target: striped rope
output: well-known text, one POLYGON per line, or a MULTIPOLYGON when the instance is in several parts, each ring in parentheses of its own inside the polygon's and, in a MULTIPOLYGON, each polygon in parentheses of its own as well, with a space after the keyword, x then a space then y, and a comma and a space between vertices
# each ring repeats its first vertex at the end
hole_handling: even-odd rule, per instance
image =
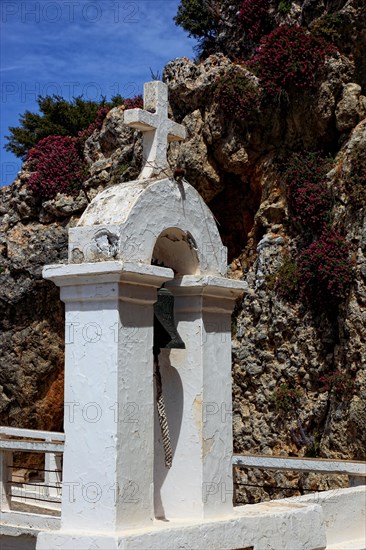
POLYGON ((165 405, 162 389, 162 384, 160 368, 158 359, 158 355, 154 355, 154 375, 156 383, 156 395, 157 407, 159 422, 161 430, 162 437, 165 456, 165 465, 167 469, 171 468, 172 464, 172 452, 170 436, 165 405))

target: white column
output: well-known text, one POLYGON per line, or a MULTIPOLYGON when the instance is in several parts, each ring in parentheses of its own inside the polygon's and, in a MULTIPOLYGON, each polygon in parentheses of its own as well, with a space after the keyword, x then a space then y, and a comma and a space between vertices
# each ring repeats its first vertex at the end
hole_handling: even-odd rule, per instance
POLYGON ((181 518, 204 519, 229 515, 232 511, 233 490, 232 469, 232 444, 231 343, 231 315, 235 298, 242 293, 245 287, 243 283, 222 278, 185 276, 180 280, 172 282, 167 285, 175 295, 175 312, 179 332, 186 345, 186 350, 165 350, 161 355, 163 388, 174 453, 172 469, 165 470, 161 445, 157 445, 155 467, 155 505, 157 515, 168 519, 181 518))
POLYGON ((153 499, 153 304, 157 298, 157 288, 173 277, 172 271, 168 269, 117 262, 99 262, 101 263, 45 267, 44 277, 53 281, 61 288, 61 298, 66 305, 65 348, 65 446, 63 466, 63 483, 61 531, 98 532, 112 534, 121 529, 149 524, 154 517, 153 499))

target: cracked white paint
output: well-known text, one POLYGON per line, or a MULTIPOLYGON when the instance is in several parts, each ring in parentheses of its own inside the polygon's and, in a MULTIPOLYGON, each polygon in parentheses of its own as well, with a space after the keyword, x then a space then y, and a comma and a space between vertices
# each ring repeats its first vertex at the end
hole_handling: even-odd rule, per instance
POLYGON ((203 442, 203 458, 205 458, 212 450, 212 448, 215 443, 215 437, 213 436, 202 440, 204 441, 203 442))
MULTIPOLYGON (((141 550, 174 550, 179 548, 209 550, 232 550, 251 546, 256 550, 270 549, 275 550, 323 550, 326 544, 321 507, 317 505, 287 506, 274 503, 263 503, 237 507, 230 518, 219 517, 214 520, 203 521, 199 520, 165 522, 156 520, 151 527, 119 534, 119 535, 86 534, 79 536, 75 533, 70 532, 63 535, 55 533, 52 539, 52 550, 62 549, 83 550, 94 547, 100 550, 141 550)), ((37 549, 50 550, 49 539, 43 532, 38 539, 37 549)))
MULTIPOLYGON (((232 492, 231 355, 230 317, 234 301, 246 288, 242 282, 225 279, 226 256, 213 216, 196 191, 185 181, 180 187, 170 179, 133 182, 103 191, 89 206, 77 227, 70 230, 70 262, 77 248, 84 257, 97 247, 106 257, 96 256, 95 261, 45 267, 43 276, 61 286, 61 299, 66 303, 66 327, 73 327, 73 333, 66 346, 65 397, 67 404, 78 404, 72 420, 67 409, 65 416, 64 492, 60 536, 66 536, 64 547, 77 548, 84 534, 97 531, 107 548, 110 535, 155 525, 154 517, 163 517, 171 521, 201 521, 214 517, 225 517, 232 513, 232 494, 222 499, 222 487, 232 492), (154 406, 153 361, 153 309, 157 288, 173 279, 173 273, 177 276, 170 287, 176 298, 175 314, 179 332, 186 344, 186 350, 166 350, 160 354, 164 393, 174 454, 172 469, 165 468, 154 406), (110 261, 111 250, 118 239, 118 253, 115 261, 110 261), (151 258, 169 268, 150 265, 151 258), (68 532, 80 533, 69 542, 68 532)), ((56 540, 43 534, 39 539, 39 549, 48 539, 50 547, 57 547, 56 540)))
POLYGON ((90 204, 81 218, 77 227, 69 229, 69 261, 98 261, 111 259, 108 254, 104 258, 95 243, 96 237, 102 230, 118 237, 118 250, 114 259, 124 261, 150 264, 153 257, 165 248, 171 262, 169 266, 174 268, 180 274, 224 276, 227 270, 227 249, 223 245, 214 219, 210 211, 196 190, 186 182, 179 184, 167 178, 162 180, 134 181, 109 188, 100 193, 90 204), (164 246, 162 240, 164 236, 175 237, 179 239, 178 246, 164 246))
POLYGON ((34 548, 34 543, 29 543, 29 537, 35 537, 42 530, 36 545, 42 550, 53 550, 62 549, 82 550, 93 547, 99 550, 112 549, 141 550, 139 548, 168 550, 179 548, 210 550, 252 547, 256 550, 270 548, 274 550, 293 549, 318 550, 366 550, 365 510, 366 488, 362 486, 356 488, 332 490, 314 494, 258 504, 236 507, 230 518, 218 518, 214 521, 174 521, 168 522, 155 520, 149 528, 132 530, 116 535, 70 531, 57 532, 60 526, 58 518, 22 513, 21 518, 28 527, 16 526, 20 518, 19 513, 3 513, 0 529, 1 543, 13 550, 21 550, 34 548))

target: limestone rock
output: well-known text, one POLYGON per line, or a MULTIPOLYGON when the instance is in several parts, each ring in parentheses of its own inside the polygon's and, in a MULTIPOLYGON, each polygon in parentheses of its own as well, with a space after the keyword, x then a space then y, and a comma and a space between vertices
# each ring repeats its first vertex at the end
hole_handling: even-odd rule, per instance
MULTIPOLYGON (((169 85, 172 118, 187 126, 187 140, 181 145, 171 144, 168 156, 170 166, 183 165, 187 179, 202 195, 215 216, 224 244, 229 248, 230 276, 247 280, 248 292, 237 306, 233 320, 233 392, 235 452, 302 455, 310 449, 298 448, 290 435, 300 419, 308 435, 316 437, 318 454, 324 457, 357 458, 364 456, 366 442, 364 436, 366 342, 366 219, 364 209, 354 212, 347 203, 342 186, 350 171, 353 153, 366 147, 365 99, 353 77, 354 64, 343 55, 330 59, 325 66, 318 89, 311 95, 295 97, 286 104, 261 105, 254 122, 225 114, 215 94, 218 81, 232 70, 234 64, 224 55, 215 55, 200 63, 194 63, 185 58, 168 63, 163 77, 169 85), (354 261, 356 280, 349 299, 333 319, 323 314, 315 316, 300 304, 277 295, 270 284, 287 255, 298 251, 299 241, 289 223, 286 193, 279 165, 287 160, 288 152, 323 147, 337 152, 333 170, 328 173, 329 186, 340 191, 334 211, 335 220, 343 226, 354 261), (355 380, 354 395, 349 401, 322 389, 320 375, 338 369, 344 370, 355 380), (284 386, 301 389, 296 401, 285 410, 276 401, 276 390, 284 386)), ((48 429, 61 429, 62 406, 63 312, 57 289, 40 278, 43 264, 64 262, 67 256, 67 230, 76 224, 89 199, 108 186, 134 179, 140 171, 142 152, 140 134, 124 125, 123 110, 116 108, 109 113, 100 132, 94 132, 84 148, 91 174, 78 197, 59 196, 43 203, 26 188, 30 173, 26 165, 13 184, 0 190, 0 310, 1 316, 0 423, 48 429)), ((329 483, 327 477, 280 474, 277 480, 282 486, 323 487, 329 483)), ((241 473, 247 483, 262 484, 273 482, 275 474, 258 472, 241 473)), ((360 9, 354 0, 340 6, 353 29, 360 9)), ((240 493, 240 499, 252 501, 270 496, 263 488, 240 493)), ((259 90, 259 81, 240 65, 237 70, 259 90)), ((297 1, 294 16, 299 17, 302 3, 297 1)), ((335 487, 344 483, 344 478, 333 481, 335 487)))
POLYGON ((344 86, 342 96, 337 105, 335 113, 336 114, 337 128, 340 132, 346 132, 354 128, 358 123, 361 120, 366 116, 366 97, 361 94, 361 86, 354 83, 349 83, 344 86))
POLYGON ((302 7, 302 19, 303 23, 307 25, 315 18, 319 17, 323 12, 325 8, 325 4, 324 4, 323 0, 304 0, 302 7))
POLYGON ((220 181, 220 177, 215 167, 214 163, 209 161, 203 162, 203 159, 208 159, 208 147, 203 135, 202 131, 204 123, 200 111, 197 109, 183 119, 183 122, 187 129, 187 140, 180 146, 179 159, 178 163, 183 165, 186 170, 186 176, 189 181, 195 181, 195 187, 201 194, 207 203, 225 187, 220 181))
POLYGON ((138 132, 134 131, 124 124, 124 113, 123 109, 116 107, 109 112, 104 122, 100 132, 96 131, 87 139, 85 146, 85 156, 90 168, 90 176, 84 184, 84 188, 88 189, 101 187, 102 188, 108 185, 130 180, 137 178, 140 168, 142 153, 141 138, 138 132))
POLYGON ((66 195, 58 194, 55 199, 43 202, 42 207, 44 212, 51 215, 53 219, 54 218, 61 218, 70 217, 71 215, 83 212, 86 207, 88 203, 86 195, 81 191, 78 196, 74 197, 66 195))

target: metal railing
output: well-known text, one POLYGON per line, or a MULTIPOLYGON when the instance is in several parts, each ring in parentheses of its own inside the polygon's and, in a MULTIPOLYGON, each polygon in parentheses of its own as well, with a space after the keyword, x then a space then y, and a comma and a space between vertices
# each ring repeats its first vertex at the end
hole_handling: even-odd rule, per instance
MULTIPOLYGON (((4 427, 0 427, 0 487, 2 522, 6 522, 10 518, 13 523, 17 518, 12 514, 17 514, 20 521, 19 514, 29 515, 29 509, 23 512, 14 510, 14 504, 24 503, 48 510, 60 510, 62 493, 62 456, 64 448, 64 434, 60 433, 4 427), (46 456, 44 468, 38 468, 43 478, 32 481, 17 480, 13 465, 13 456, 15 452, 42 453, 46 456)), ((349 486, 366 485, 366 463, 357 461, 290 457, 283 457, 267 455, 243 455, 233 454, 232 463, 235 468, 248 468, 264 470, 282 470, 308 472, 316 472, 325 474, 348 475, 349 479, 349 486)), ((43 516, 43 518, 48 520, 47 525, 57 522, 60 518, 43 516)), ((38 514, 33 511, 32 518, 38 514)))
POLYGON ((366 462, 362 462, 347 460, 321 459, 309 458, 270 456, 272 455, 242 455, 234 454, 232 461, 234 467, 243 468, 254 468, 262 470, 273 470, 309 472, 316 472, 325 474, 348 475, 350 487, 366 484, 366 462))
MULTIPOLYGON (((36 516, 42 513, 44 520, 47 520, 47 511, 61 510, 62 464, 62 456, 64 448, 64 434, 62 433, 23 429, 4 427, 0 427, 0 497, 2 523, 13 523, 20 519, 19 514, 36 516), (34 467, 27 464, 14 466, 13 455, 20 452, 30 454, 34 457, 35 453, 44 455, 44 468, 37 463, 34 467), (35 474, 35 480, 29 479, 21 472, 30 472, 35 474)), ((55 523, 59 518, 49 516, 47 525, 55 523)), ((46 522, 40 521, 40 526, 46 522)), ((33 519, 32 524, 37 523, 33 519)))

